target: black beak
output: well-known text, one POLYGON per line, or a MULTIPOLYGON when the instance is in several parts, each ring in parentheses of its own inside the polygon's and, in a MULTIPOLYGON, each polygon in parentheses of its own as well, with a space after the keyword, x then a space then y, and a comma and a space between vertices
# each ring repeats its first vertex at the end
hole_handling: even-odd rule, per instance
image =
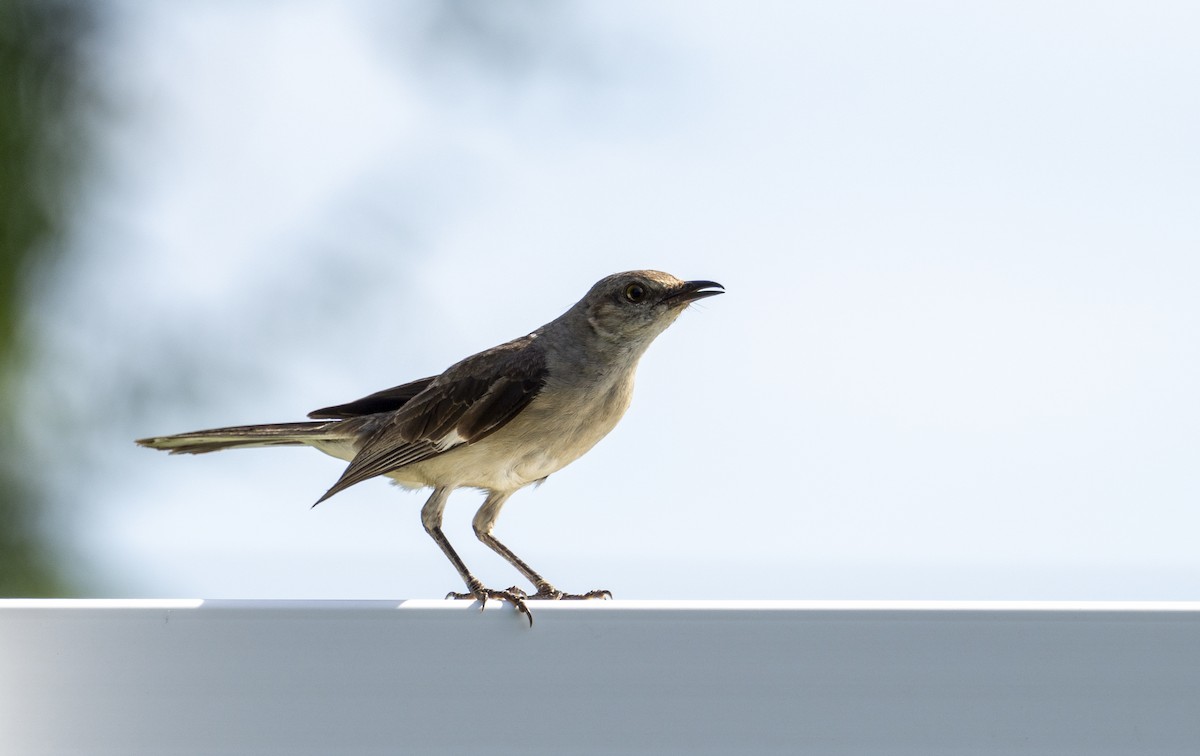
POLYGON ((666 298, 666 302, 673 306, 684 305, 694 301, 724 293, 724 288, 721 284, 711 281, 699 280, 685 282, 680 288, 666 298))

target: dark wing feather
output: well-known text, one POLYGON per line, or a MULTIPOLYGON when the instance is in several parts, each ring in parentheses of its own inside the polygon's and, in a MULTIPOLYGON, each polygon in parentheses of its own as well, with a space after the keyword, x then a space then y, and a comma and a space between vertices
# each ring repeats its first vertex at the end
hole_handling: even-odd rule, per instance
POLYGON ((423 391, 434 381, 436 377, 427 377, 398 386, 380 391, 349 403, 327 407, 309 413, 308 417, 314 419, 343 419, 398 410, 405 404, 423 391))
POLYGON ((365 440, 341 477, 318 502, 362 481, 438 455, 458 446, 477 442, 504 426, 525 408, 544 387, 547 377, 545 354, 533 338, 528 336, 473 356, 453 366, 386 418, 380 417, 364 427, 365 440))

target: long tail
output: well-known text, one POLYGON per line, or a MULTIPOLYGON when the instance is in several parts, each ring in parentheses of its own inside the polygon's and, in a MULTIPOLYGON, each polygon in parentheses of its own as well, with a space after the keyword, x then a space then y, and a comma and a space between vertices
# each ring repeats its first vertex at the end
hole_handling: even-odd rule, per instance
POLYGON ((184 433, 175 435, 139 439, 135 442, 141 446, 168 451, 173 454, 197 454, 233 448, 298 445, 310 445, 315 441, 340 439, 345 436, 336 427, 338 422, 323 421, 319 422, 302 422, 228 427, 184 433))

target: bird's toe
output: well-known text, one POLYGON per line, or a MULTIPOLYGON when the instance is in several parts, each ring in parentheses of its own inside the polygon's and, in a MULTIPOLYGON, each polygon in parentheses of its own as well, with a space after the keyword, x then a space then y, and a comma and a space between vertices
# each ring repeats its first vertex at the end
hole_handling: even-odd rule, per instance
POLYGON ((577 600, 600 599, 612 599, 612 592, 602 589, 594 590, 580 594, 567 593, 559 590, 553 586, 547 583, 538 585, 538 592, 528 597, 529 599, 538 600, 577 600))
POLYGON ((508 601, 520 613, 526 615, 531 627, 534 620, 525 602, 527 594, 519 588, 514 587, 504 590, 497 590, 484 587, 478 580, 468 585, 469 592, 462 593, 456 592, 447 593, 446 599, 462 599, 479 601, 481 610, 485 607, 488 600, 508 601))

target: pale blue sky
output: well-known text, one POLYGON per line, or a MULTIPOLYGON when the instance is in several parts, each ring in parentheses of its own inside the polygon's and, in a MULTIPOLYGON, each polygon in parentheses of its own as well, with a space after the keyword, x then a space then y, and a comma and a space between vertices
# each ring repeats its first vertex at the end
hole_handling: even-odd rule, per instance
MULTIPOLYGON (((74 239, 81 266, 57 287, 43 324, 60 362, 94 375, 111 340, 158 359, 193 342, 222 353, 206 389, 145 419, 138 436, 229 424, 300 419, 306 411, 428 374, 557 316, 603 274, 642 266, 725 283, 729 293, 691 310, 648 352, 630 415, 592 454, 508 503, 497 534, 563 589, 609 588, 620 598, 1196 598, 1200 520, 1200 297, 1200 10, 1192 3, 592 3, 525 14, 512 37, 520 54, 479 53, 469 35, 429 37, 431 5, 231 3, 120 7, 96 66, 115 113, 101 121, 102 155, 74 239)), ((310 511, 342 464, 308 450, 267 450, 175 459, 133 447, 126 425, 97 440, 99 461, 87 470, 81 561, 109 591, 133 596, 427 598, 458 589, 457 577, 418 523, 422 497, 372 480, 310 511)), ((483 580, 507 587, 516 575, 469 535, 478 493, 451 498, 447 533, 483 580)))

